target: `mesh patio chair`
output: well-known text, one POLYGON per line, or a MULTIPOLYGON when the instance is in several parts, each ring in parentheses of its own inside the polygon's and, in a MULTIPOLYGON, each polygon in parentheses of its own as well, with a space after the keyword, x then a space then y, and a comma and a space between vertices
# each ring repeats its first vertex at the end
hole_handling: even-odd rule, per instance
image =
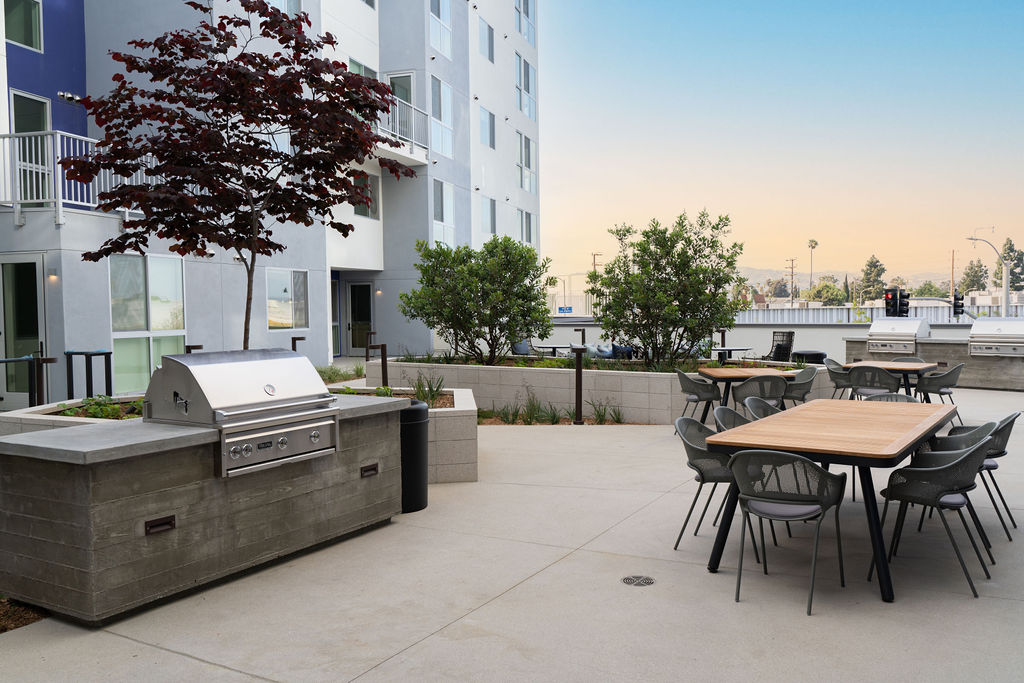
MULTIPOLYGON (((930 395, 935 394, 939 396, 940 402, 945 402, 944 397, 948 396, 952 405, 952 391, 957 385, 958 380, 965 364, 961 363, 943 372, 933 372, 922 376, 918 379, 915 391, 924 398, 925 402, 930 402, 930 395)), ((962 417, 957 412, 957 416, 963 425, 962 417)))
POLYGON ((722 432, 744 424, 748 424, 751 420, 731 408, 724 406, 719 406, 714 408, 713 415, 718 431, 722 432))
POLYGON ((849 379, 849 371, 843 368, 842 365, 832 359, 826 358, 824 362, 830 378, 834 385, 834 390, 831 398, 836 398, 837 392, 841 399, 844 392, 848 389, 853 389, 849 379))
MULTIPOLYGON (((676 551, 700 496, 703 487, 707 482, 713 485, 693 534, 696 536, 719 483, 732 484, 733 476, 728 466, 729 456, 725 454, 713 453, 706 448, 706 438, 715 432, 698 421, 688 417, 680 417, 675 420, 675 428, 683 443, 687 458, 687 466, 696 471, 695 479, 698 483, 698 487, 674 546, 676 551)), ((760 560, 755 545, 755 556, 760 560)))
POLYGON ((773 331, 772 346, 768 354, 762 357, 761 360, 768 360, 780 362, 789 362, 794 343, 795 335, 795 331, 773 331))
MULTIPOLYGON (((1017 529, 1017 524, 994 476, 994 471, 1000 467, 997 459, 1006 455, 1009 438, 1016 420, 1022 414, 1018 411, 1000 420, 991 435, 992 439, 981 470, 980 478, 982 482, 1008 540, 1012 540, 1008 527, 992 493, 993 486, 998 495, 1004 510, 1013 527, 1017 529), (986 472, 989 480, 986 482, 986 472)), ((976 427, 953 427, 947 437, 938 437, 930 443, 933 450, 945 450, 943 439, 954 437, 971 432, 976 427)))
MULTIPOLYGON (((710 404, 713 408, 715 403, 719 403, 722 397, 720 388, 717 384, 703 380, 693 378, 680 370, 675 370, 687 404, 692 403, 694 407, 690 417, 694 416, 702 403, 710 404)), ((686 413, 684 408, 684 417, 686 413)))
POLYGON ((893 393, 889 393, 877 394, 865 397, 863 400, 883 402, 897 402, 918 403, 919 401, 916 397, 902 393, 895 392, 893 393))
POLYGON ((767 401, 756 396, 752 396, 744 399, 744 405, 748 413, 756 419, 760 419, 781 412, 780 409, 772 405, 767 401))
POLYGON ((757 375, 737 384, 732 387, 732 397, 736 405, 741 404, 747 398, 752 396, 761 398, 774 407, 779 407, 783 396, 786 392, 787 384, 785 378, 775 375, 757 375))
POLYGON ((815 378, 817 374, 817 369, 812 367, 807 367, 797 372, 793 380, 787 383, 787 386, 782 398, 782 406, 787 399, 795 403, 796 401, 805 402, 810 392, 815 378))
MULTIPOLYGON (((739 501, 745 520, 752 514, 759 518, 763 571, 767 575, 767 562, 763 524, 764 519, 792 522, 816 520, 815 535, 807 608, 807 615, 811 614, 821 524, 829 510, 834 507, 841 586, 845 586, 839 514, 846 478, 845 473, 833 474, 807 459, 794 454, 764 450, 749 450, 736 453, 728 462, 739 488, 739 501)), ((735 598, 739 602, 745 532, 748 525, 741 525, 740 553, 735 598)))
MULTIPOLYGON (((936 509, 975 599, 978 594, 971 576, 944 514, 948 510, 956 510, 966 533, 987 578, 990 574, 962 510, 970 503, 965 493, 972 488, 986 454, 991 437, 986 437, 974 445, 954 453, 947 452, 946 456, 953 459, 945 464, 934 467, 906 467, 895 470, 890 476, 887 487, 881 492, 885 500, 882 518, 883 525, 891 501, 899 501, 899 508, 889 548, 888 562, 894 557, 900 541, 908 504, 913 503, 936 509)), ((869 581, 874 567, 873 563, 868 575, 869 581)))
POLYGON ((881 368, 869 366, 858 366, 850 369, 849 377, 852 388, 852 395, 857 398, 864 398, 868 396, 889 393, 898 393, 902 380, 900 376, 891 373, 881 368))

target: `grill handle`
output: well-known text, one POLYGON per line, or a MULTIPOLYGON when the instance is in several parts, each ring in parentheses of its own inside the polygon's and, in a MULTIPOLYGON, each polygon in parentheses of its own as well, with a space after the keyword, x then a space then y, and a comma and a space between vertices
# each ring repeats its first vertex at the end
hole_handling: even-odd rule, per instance
POLYGON ((218 422, 235 417, 263 413, 270 411, 298 408, 308 406, 333 402, 334 398, 332 395, 327 395, 309 399, 305 399, 291 402, 236 410, 215 410, 215 417, 218 422))

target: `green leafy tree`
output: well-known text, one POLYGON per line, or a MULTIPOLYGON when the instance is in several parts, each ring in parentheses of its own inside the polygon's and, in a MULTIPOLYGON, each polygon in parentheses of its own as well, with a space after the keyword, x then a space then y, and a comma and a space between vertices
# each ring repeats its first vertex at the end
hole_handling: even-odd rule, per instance
MULTIPOLYGON (((1012 239, 1007 238, 1004 243, 1001 253, 1002 259, 1011 262, 1009 287, 1011 291, 1017 291, 1024 290, 1024 251, 1016 249, 1012 239)), ((998 261, 993 272, 992 279, 992 283, 994 287, 1002 287, 1002 280, 1003 270, 1002 261, 998 261)))
POLYGON ((816 286, 805 292, 805 297, 810 301, 820 301, 826 306, 841 306, 846 300, 844 292, 834 283, 820 281, 816 286))
POLYGON ((848 273, 844 278, 843 289, 844 295, 845 297, 844 301, 849 302, 851 301, 851 291, 848 273))
POLYGON ((948 296, 948 288, 944 290, 944 289, 930 280, 927 280, 913 291, 914 296, 923 297, 943 297, 948 296))
POLYGON ((893 276, 889 282, 889 286, 900 289, 909 289, 909 284, 905 277, 900 276, 893 276))
POLYGON ((547 288, 556 285, 557 278, 546 275, 551 259, 539 260, 534 249, 505 236, 492 238, 478 251, 466 246, 452 248, 442 243, 430 244, 421 240, 415 245, 421 261, 415 265, 420 274, 419 288, 400 294, 399 310, 405 317, 422 321, 453 348, 463 351, 482 364, 493 365, 510 351, 512 344, 535 337, 546 338, 553 329, 547 301, 547 288))
POLYGON ((988 279, 988 269, 983 263, 980 258, 969 262, 963 273, 958 285, 959 290, 964 293, 976 290, 985 290, 988 279))
POLYGON ((836 276, 832 274, 821 274, 818 279, 819 283, 824 282, 839 286, 838 280, 836 276))
POLYGON ((771 297, 778 298, 789 298, 789 288, 788 283, 785 278, 779 278, 777 279, 769 279, 766 284, 766 294, 771 297))
POLYGON ((859 292, 859 302, 874 299, 878 299, 882 297, 885 287, 883 277, 886 271, 885 267, 873 254, 867 261, 862 271, 859 292))
POLYGON ((629 225, 620 225, 608 231, 619 241, 618 255, 600 271, 589 273, 587 293, 594 297, 594 318, 609 338, 634 345, 649 365, 670 362, 692 355, 698 344, 717 329, 733 327, 736 313, 746 307, 746 301, 729 298, 730 289, 740 278, 736 265, 743 246, 737 243, 726 244, 730 221, 729 216, 720 216, 713 221, 705 209, 693 221, 683 212, 671 226, 663 226, 655 219, 641 233, 629 225))

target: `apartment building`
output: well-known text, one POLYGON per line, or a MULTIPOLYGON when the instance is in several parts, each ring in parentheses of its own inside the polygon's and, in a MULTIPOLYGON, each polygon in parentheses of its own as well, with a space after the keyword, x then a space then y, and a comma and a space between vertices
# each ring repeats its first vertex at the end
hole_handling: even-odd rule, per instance
MULTIPOLYGON (((356 227, 347 238, 319 228, 283 224, 274 230, 288 247, 283 253, 258 261, 251 331, 251 347, 294 347, 321 365, 340 355, 363 355, 369 330, 393 352, 432 350, 433 332, 397 313, 398 295, 417 285, 415 242, 427 239, 478 247, 492 235, 509 235, 538 247, 536 6, 531 0, 272 0, 281 10, 309 12, 315 33, 331 32, 339 40, 335 56, 355 71, 389 82, 399 102, 378 126, 403 143, 399 148, 382 147, 378 152, 414 168, 418 177, 399 181, 382 173, 374 160, 364 166, 374 201, 371 207, 338 206, 336 215, 356 227)), ((113 393, 142 391, 161 357, 197 344, 210 351, 241 347, 245 272, 229 253, 179 258, 155 240, 146 255, 123 255, 88 264, 80 256, 117 233, 123 217, 94 210, 101 182, 88 187, 64 180, 56 159, 86 151, 100 133, 77 102, 84 95, 108 92, 116 65, 107 55, 134 37, 151 37, 195 22, 196 14, 177 0, 5 0, 4 55, 0 62, 0 84, 9 92, 9 106, 0 117, 0 285, 0 339, 6 359, 35 353, 60 358, 69 350, 113 350, 113 393)), ((26 405, 28 377, 24 364, 10 364, 0 394, 0 410, 26 405)), ((48 395, 55 400, 66 397, 64 363, 49 368, 48 395)), ((231 0, 212 0, 215 14, 234 11, 231 0)), ((75 386, 83 387, 84 369, 78 359, 75 386)))

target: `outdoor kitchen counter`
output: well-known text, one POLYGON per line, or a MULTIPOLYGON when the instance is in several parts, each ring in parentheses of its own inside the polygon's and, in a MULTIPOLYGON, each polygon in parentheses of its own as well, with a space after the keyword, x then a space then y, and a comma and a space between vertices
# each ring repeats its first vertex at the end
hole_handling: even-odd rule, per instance
MULTIPOLYGON (((129 419, 57 429, 31 432, 0 437, 0 454, 81 465, 87 465, 164 452, 170 449, 218 443, 220 439, 218 429, 146 422, 140 419, 129 419)), ((369 396, 337 395, 333 405, 339 410, 338 419, 342 421, 371 416, 403 409, 411 403, 409 399, 403 399, 369 396)))

